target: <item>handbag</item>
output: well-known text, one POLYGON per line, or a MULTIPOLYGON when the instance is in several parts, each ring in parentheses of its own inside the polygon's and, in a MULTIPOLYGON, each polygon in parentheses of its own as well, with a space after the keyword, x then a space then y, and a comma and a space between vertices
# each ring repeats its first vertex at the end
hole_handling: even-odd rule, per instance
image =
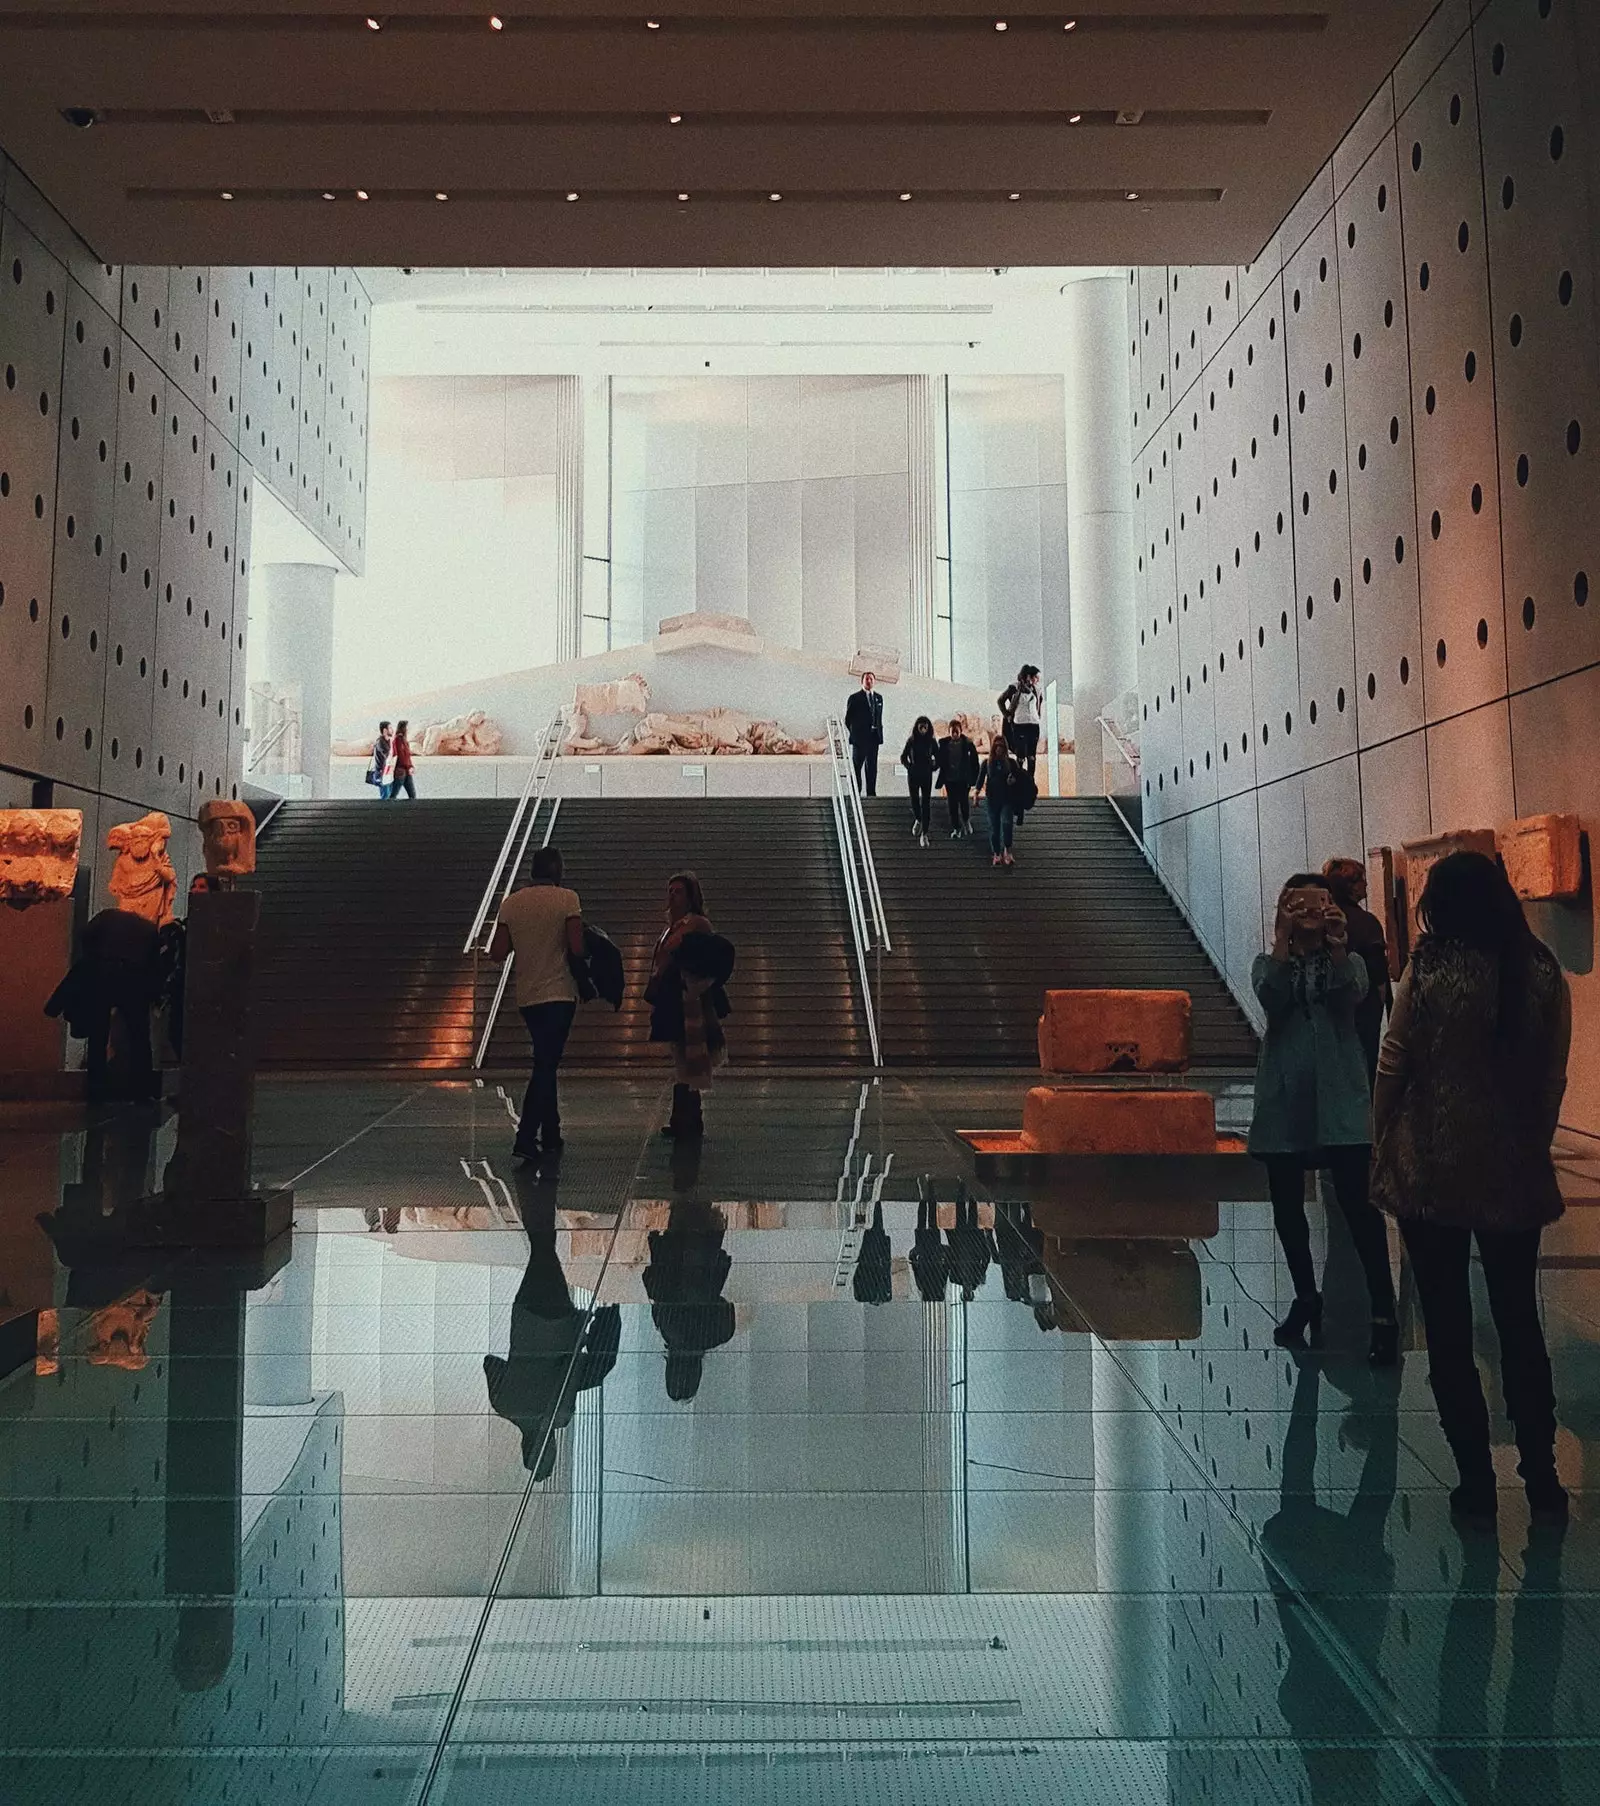
POLYGON ((392 752, 384 764, 381 783, 386 785, 394 783, 397 766, 397 757, 392 752))

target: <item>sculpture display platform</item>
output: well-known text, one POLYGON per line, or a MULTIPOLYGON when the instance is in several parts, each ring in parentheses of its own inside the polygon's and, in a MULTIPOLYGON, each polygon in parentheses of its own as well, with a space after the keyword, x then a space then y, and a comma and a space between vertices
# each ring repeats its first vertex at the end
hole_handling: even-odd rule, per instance
POLYGON ((0 810, 0 1096, 11 1101, 47 1101, 78 1090, 78 1075, 63 1074, 63 1025, 45 1014, 46 1003, 66 974, 71 956, 74 889, 77 877, 83 820, 80 810, 0 810))

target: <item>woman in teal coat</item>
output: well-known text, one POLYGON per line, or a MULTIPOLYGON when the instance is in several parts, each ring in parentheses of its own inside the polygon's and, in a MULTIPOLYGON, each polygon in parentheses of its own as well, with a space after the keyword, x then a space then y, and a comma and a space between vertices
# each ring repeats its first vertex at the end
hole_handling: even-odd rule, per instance
POLYGON ((1313 1264, 1304 1198, 1306 1170, 1327 1168, 1364 1270, 1373 1315, 1368 1359, 1375 1365, 1392 1366, 1399 1352, 1394 1294, 1385 1224, 1368 1197, 1368 1173, 1372 1140, 1367 1072, 1355 1018, 1369 982, 1364 963, 1350 957, 1345 919, 1321 875, 1298 873, 1287 880, 1278 898, 1273 947, 1254 961, 1251 982, 1268 1020, 1257 1069, 1249 1150, 1267 1166, 1276 1231, 1294 1284, 1296 1298, 1274 1337, 1281 1346, 1303 1346, 1307 1332, 1318 1341, 1322 1324, 1322 1301, 1313 1264))

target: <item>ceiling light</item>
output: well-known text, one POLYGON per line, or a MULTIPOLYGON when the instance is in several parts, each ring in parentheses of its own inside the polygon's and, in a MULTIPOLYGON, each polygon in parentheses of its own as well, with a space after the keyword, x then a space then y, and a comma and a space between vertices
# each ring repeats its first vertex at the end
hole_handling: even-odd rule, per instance
POLYGON ((902 191, 898 197, 901 202, 908 202, 912 199, 912 195, 910 191, 902 191))
POLYGON ((445 202, 449 199, 447 191, 436 191, 435 196, 435 200, 439 202, 445 202))
POLYGON ((1076 125, 1081 123, 1083 116, 1081 112, 1074 112, 1069 117, 1069 124, 1076 125))
POLYGON ((1073 32, 1077 27, 1078 21, 1074 18, 1064 22, 1063 29, 1067 32, 1073 32))
POLYGON ((673 113, 668 116, 668 124, 675 126, 681 123, 683 116, 679 113, 673 113))
POLYGON ((997 32, 1005 32, 1008 28, 1008 23, 1004 20, 997 20, 994 24, 994 30, 997 32))
POLYGON ((1127 191, 1125 198, 1128 202, 1133 202, 1139 199, 1138 191, 1127 191))
POLYGON ((363 189, 358 189, 355 193, 357 200, 364 202, 370 199, 369 192, 363 189))
POLYGON ((380 21, 377 17, 368 15, 365 19, 365 24, 367 29, 372 32, 376 32, 380 31, 382 27, 380 21))
POLYGON ((336 198, 334 191, 322 191, 322 199, 326 202, 333 202, 336 198))
POLYGON ((678 192, 677 199, 680 203, 689 201, 690 197, 687 192, 678 192))
POLYGON ((1008 200, 1012 202, 1016 202, 1020 200, 1020 192, 1013 191, 1008 194, 1008 200))
POLYGON ((491 15, 488 22, 491 30, 498 32, 504 30, 504 20, 498 15, 491 15))
POLYGON ((655 31, 660 29, 660 21, 653 19, 646 20, 646 27, 648 30, 655 31))
POLYGON ((580 197, 578 191, 568 191, 565 195, 565 200, 570 203, 578 201, 580 197))
POLYGON ((221 191, 220 198, 224 201, 232 201, 234 198, 233 191, 221 191))
POLYGON ((780 202, 782 198, 781 192, 774 192, 769 193, 769 201, 774 202, 780 202))

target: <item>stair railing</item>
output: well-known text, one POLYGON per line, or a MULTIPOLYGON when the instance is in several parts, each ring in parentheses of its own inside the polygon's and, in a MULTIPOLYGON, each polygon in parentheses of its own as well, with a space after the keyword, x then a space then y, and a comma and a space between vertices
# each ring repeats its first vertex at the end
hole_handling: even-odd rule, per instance
POLYGON ((842 723, 834 717, 827 722, 834 822, 863 1005, 874 1067, 882 1063, 868 954, 889 952, 887 928, 866 826, 842 723))
MULTIPOLYGON (((485 935, 491 916, 512 889, 525 856, 539 806, 543 801, 565 738, 566 711, 559 708, 542 730, 536 744, 530 770, 483 892, 462 950, 464 954, 473 952, 481 934, 485 935)), ((481 950, 487 952, 487 937, 481 950)))

